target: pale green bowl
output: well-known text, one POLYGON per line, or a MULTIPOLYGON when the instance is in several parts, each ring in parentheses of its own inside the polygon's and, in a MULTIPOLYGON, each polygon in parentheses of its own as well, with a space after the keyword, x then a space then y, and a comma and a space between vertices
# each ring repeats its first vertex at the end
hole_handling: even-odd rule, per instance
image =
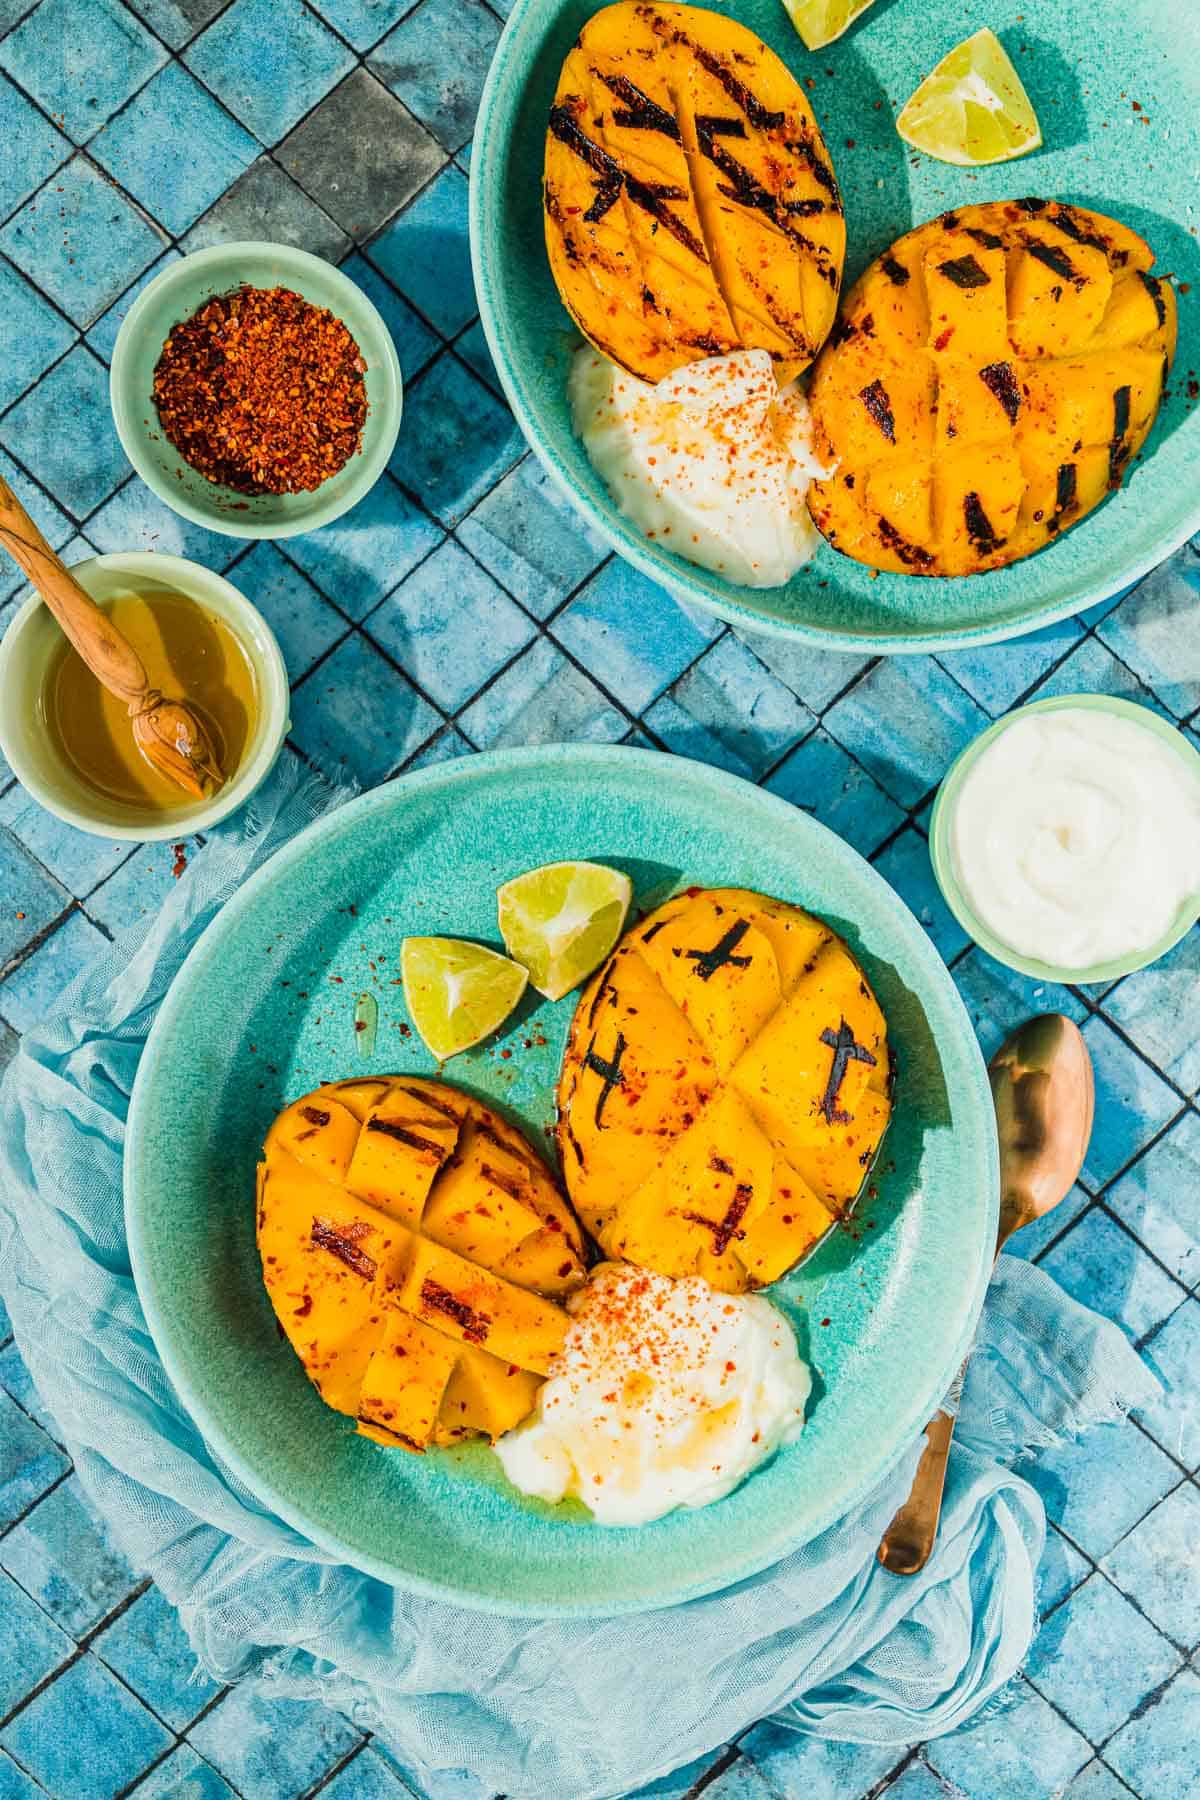
POLYGON ((322 258, 282 244, 244 241, 201 250, 168 267, 149 284, 131 308, 119 332, 112 357, 110 388, 112 411, 120 441, 135 470, 160 499, 180 515, 217 532, 245 538, 281 538, 313 530, 344 514, 368 492, 384 470, 396 442, 402 410, 401 372, 392 339, 378 310, 354 282, 322 258), (353 335, 365 361, 368 410, 360 451, 336 474, 309 493, 248 497, 209 483, 183 460, 162 432, 152 397, 154 370, 169 331, 208 300, 244 284, 259 287, 285 286, 341 319, 353 335))
POLYGON ((1017 720, 1029 714, 1074 708, 1104 711, 1125 718, 1155 734, 1176 753, 1200 781, 1200 755, 1181 731, 1146 707, 1116 697, 1099 694, 1075 694, 1038 701, 1011 712, 977 737, 952 764, 937 793, 929 833, 931 860, 942 895, 961 926, 977 944, 998 961, 1028 976, 1060 984, 1086 985, 1109 982, 1148 966, 1167 953, 1200 919, 1200 892, 1182 903, 1167 933, 1148 949, 1085 968, 1062 968, 1025 956, 1007 946, 981 922, 965 896, 956 876, 951 836, 955 811, 965 778, 982 752, 1017 720))
POLYGON ((164 589, 193 599, 223 620, 239 639, 254 669, 259 701, 258 714, 237 769, 215 796, 197 803, 181 794, 179 806, 168 813, 122 805, 85 784, 57 749, 44 721, 45 676, 63 641, 62 630, 36 594, 16 614, 0 643, 0 748, 21 785, 42 807, 80 830, 111 839, 142 842, 172 840, 209 829, 244 804, 268 774, 281 749, 289 724, 289 689, 287 673, 276 639, 260 613, 226 579, 186 559, 163 553, 131 552, 97 556, 75 565, 70 572, 93 599, 102 602, 118 593, 164 589))

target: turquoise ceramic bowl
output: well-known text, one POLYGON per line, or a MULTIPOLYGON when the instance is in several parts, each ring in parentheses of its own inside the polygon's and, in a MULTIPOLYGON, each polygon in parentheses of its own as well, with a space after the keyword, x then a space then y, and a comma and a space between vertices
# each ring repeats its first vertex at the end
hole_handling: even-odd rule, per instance
POLYGON ((952 844, 953 823, 964 781, 981 753, 1017 720, 1030 713, 1079 708, 1108 712, 1127 720, 1159 737, 1200 782, 1200 752, 1180 730, 1145 706, 1109 695, 1073 694, 1034 702, 1004 716, 973 741, 952 764, 939 788, 930 823, 930 856, 943 897, 967 934, 990 955, 1007 966, 1039 980, 1078 985, 1107 984, 1159 960, 1200 920, 1200 892, 1183 901, 1167 933, 1148 949, 1083 968, 1067 969, 1016 952, 990 931, 974 911, 959 882, 952 844))
MULTIPOLYGON (((137 1291, 169 1375, 214 1451, 266 1504, 335 1556, 397 1585, 499 1612, 616 1614, 716 1590, 763 1567, 839 1518, 911 1444, 950 1382, 970 1339, 989 1275, 998 1209, 994 1119, 985 1070, 964 1006, 924 932, 880 876, 840 839, 779 799, 699 764, 621 748, 564 746, 468 758, 392 784, 350 803, 288 845, 231 900, 192 951, 163 1005, 140 1066, 126 1144, 126 1212, 137 1291), (631 1531, 598 1528, 578 1506, 551 1508, 520 1499, 485 1445, 417 1457, 373 1445, 321 1402, 275 1325, 254 1246, 254 1169, 265 1131, 279 1106, 319 1082, 355 1071, 433 1072, 432 1060, 408 1029, 396 973, 404 934, 445 932, 496 942, 496 886, 531 865, 577 856, 626 868, 644 907, 690 882, 755 886, 814 908, 845 934, 875 983, 898 1055, 898 1106, 872 1186, 853 1218, 776 1290, 815 1369, 814 1399, 802 1438, 718 1504, 631 1531), (358 1057, 353 1026, 355 994, 375 990, 381 1019, 373 1058, 358 1057)), ((572 997, 553 1005, 531 997, 502 1037, 449 1063, 447 1077, 502 1106, 545 1146, 572 997)))
POLYGON ((381 315, 363 291, 336 267, 305 251, 270 242, 237 242, 200 250, 165 268, 140 294, 122 324, 114 348, 110 377, 111 406, 119 439, 134 469, 161 500, 182 516, 214 531, 243 538, 283 538, 316 529, 345 513, 365 495, 384 471, 397 439, 402 407, 401 373, 394 345, 381 315), (340 471, 311 492, 248 497, 207 482, 180 457, 162 431, 152 397, 154 370, 169 330, 213 297, 244 284, 259 287, 285 286, 342 320, 355 338, 364 359, 368 410, 360 450, 340 471))
POLYGON ((556 292, 545 255, 540 208, 543 132, 562 59, 599 0, 516 0, 485 89, 472 154, 471 231, 477 295, 491 352, 516 417, 535 451, 587 519, 638 569, 688 599, 747 629, 787 634, 830 648, 873 652, 915 652, 1002 640, 1071 614, 1133 583, 1200 526, 1200 414, 1186 392, 1186 372, 1197 363, 1200 246, 1184 215, 1200 157, 1200 9, 1152 0, 1093 0, 1083 5, 994 0, 983 17, 955 0, 879 0, 841 40, 812 54, 794 33, 780 0, 710 0, 711 10, 730 12, 772 46, 796 74, 815 83, 811 96, 841 183, 848 229, 847 284, 898 235, 953 205, 1038 193, 1110 212, 1143 234, 1181 287, 1179 352, 1169 400, 1123 491, 1035 557, 979 577, 934 580, 871 572, 822 545, 813 561, 783 588, 752 591, 695 568, 645 538, 619 514, 573 433, 565 389, 570 356, 580 339, 556 292), (894 131, 893 116, 942 54, 985 21, 998 33, 1017 65, 1041 119, 1046 148, 1015 163, 976 170, 954 168, 908 151, 894 131))

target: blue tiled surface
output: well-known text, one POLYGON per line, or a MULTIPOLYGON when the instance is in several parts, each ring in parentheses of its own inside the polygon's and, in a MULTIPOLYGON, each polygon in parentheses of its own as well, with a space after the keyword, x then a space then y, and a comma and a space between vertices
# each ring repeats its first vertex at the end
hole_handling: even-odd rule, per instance
MULTIPOLYGON (((1082 1184, 1021 1246, 1078 1297, 1114 1316, 1167 1386, 1160 1401, 1033 1469, 1051 1521, 1039 1585, 1045 1627, 1004 1705, 950 1736, 909 1750, 815 1741, 767 1723, 645 1792, 647 1800, 680 1800, 700 1788, 715 1800, 962 1800, 1196 1800, 1200 1634, 1200 1115, 1200 932, 1155 967, 1099 993, 1059 989, 1010 973, 967 944, 938 897, 927 855, 928 800, 950 760, 988 720, 1032 695, 1096 689, 1130 696, 1194 728, 1200 720, 1200 620, 1191 547, 1118 601, 1004 647, 897 661, 830 655, 695 616, 608 555, 524 449, 499 392, 471 297, 465 216, 473 113, 507 0, 0 0, 0 469, 68 559, 135 546, 188 555, 229 574, 275 625, 293 683, 291 750, 370 782, 481 748, 573 738, 667 747, 747 774, 848 837, 904 895, 949 963, 986 1053, 1027 1012, 1058 1006, 1084 1024, 1098 1072, 1098 1128, 1082 1184), (253 546, 179 521, 129 473, 108 419, 107 365, 121 320, 151 273, 185 248, 252 230, 335 255, 378 304, 395 336, 406 380, 404 421, 390 472, 350 515, 312 536, 253 546)), ((0 1800, 94 1800, 131 1792, 145 1800, 295 1800, 318 1791, 340 1800, 403 1800, 408 1790, 386 1746, 326 1709, 220 1689, 202 1676, 172 1609, 108 1541, 38 1400, 0 1307, 0 1800)), ((0 1059, 102 942, 153 913, 173 885, 171 849, 108 843, 73 832, 32 805, 0 765, 0 1059)), ((0 568, 0 630, 11 616, 20 578, 0 568)))
POLYGON ((184 62, 266 146, 276 144, 354 65, 354 55, 298 0, 237 0, 185 51, 184 62))

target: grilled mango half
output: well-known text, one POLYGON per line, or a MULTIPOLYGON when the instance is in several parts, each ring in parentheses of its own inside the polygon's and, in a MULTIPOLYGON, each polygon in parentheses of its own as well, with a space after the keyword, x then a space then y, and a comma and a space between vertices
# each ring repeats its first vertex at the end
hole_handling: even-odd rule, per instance
POLYGON ((910 232, 867 269, 846 298, 841 317, 814 370, 811 389, 818 453, 835 473, 809 490, 811 516, 831 544, 861 563, 914 575, 964 575, 1008 564, 1044 546, 1117 488, 1152 425, 1176 343, 1176 300, 1170 281, 1150 274, 1154 254, 1138 235, 1113 220, 1074 206, 1030 198, 959 208, 910 232))
POLYGON ((267 1289, 282 1328, 326 1403, 356 1419, 360 1434, 414 1451, 481 1432, 495 1438, 526 1416, 569 1323, 561 1300, 584 1280, 583 1241, 578 1224, 538 1157, 521 1135, 484 1104, 440 1083, 397 1077, 326 1084, 288 1106, 270 1128, 258 1174, 257 1238, 267 1289))
POLYGON ((769 351, 781 384, 809 365, 833 324, 845 250, 845 221, 832 166, 804 91, 775 54, 735 20, 696 7, 623 0, 592 17, 564 63, 550 119, 544 169, 545 232, 550 262, 562 299, 582 331, 601 352, 640 378, 654 383, 692 361, 744 347, 769 351))
POLYGON ((737 1292, 771 1283, 803 1256, 850 1206, 864 1183, 891 1114, 891 1077, 885 1020, 871 989, 843 941, 825 923, 794 906, 743 890, 692 890, 662 906, 631 931, 582 995, 572 1026, 559 1090, 560 1144, 568 1191, 582 1218, 605 1252, 674 1277, 699 1274, 722 1291, 737 1292))

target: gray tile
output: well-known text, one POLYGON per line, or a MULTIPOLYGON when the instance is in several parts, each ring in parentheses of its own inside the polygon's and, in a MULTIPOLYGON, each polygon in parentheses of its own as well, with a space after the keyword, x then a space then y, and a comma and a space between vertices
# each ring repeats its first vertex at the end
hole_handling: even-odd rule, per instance
POLYGON ((176 51, 200 30, 222 10, 227 0, 127 0, 135 11, 176 51))
POLYGON ((284 141, 277 152, 280 162, 347 232, 360 242, 369 237, 430 179, 445 159, 442 149, 400 102, 361 67, 351 74, 284 141))
POLYGON ((351 247, 351 240, 327 213, 300 188, 278 165, 265 155, 248 168, 181 241, 188 252, 223 243, 252 240, 267 240, 301 248, 337 263, 351 247))

